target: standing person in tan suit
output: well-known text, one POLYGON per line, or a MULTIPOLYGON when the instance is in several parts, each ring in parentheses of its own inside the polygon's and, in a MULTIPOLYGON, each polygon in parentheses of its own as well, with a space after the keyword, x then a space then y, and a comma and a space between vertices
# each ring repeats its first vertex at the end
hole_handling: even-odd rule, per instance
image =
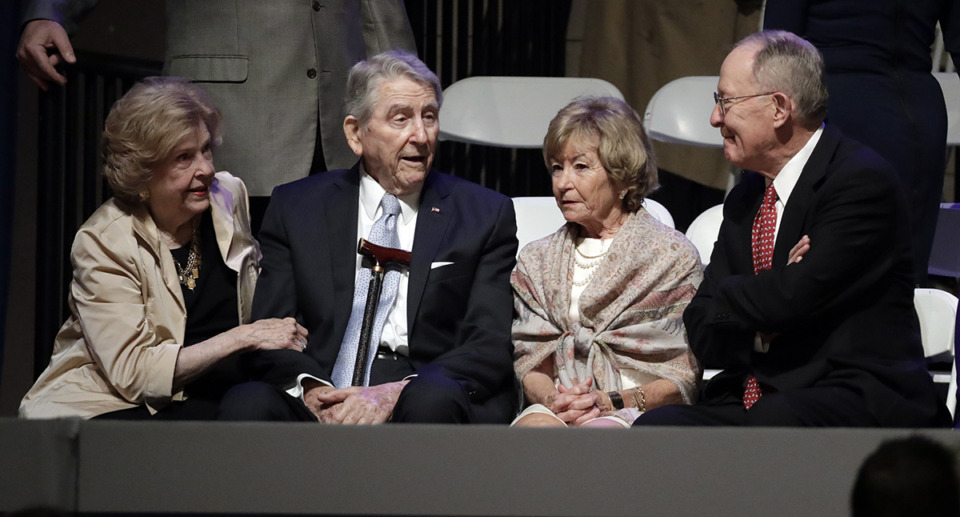
MULTIPOLYGON (((218 165, 239 175, 249 188, 255 233, 273 187, 328 169, 349 168, 356 161, 342 133, 344 91, 349 67, 364 58, 391 49, 417 50, 402 0, 270 0, 205 0, 201 2, 166 0, 167 36, 164 74, 184 77, 204 86, 225 115, 224 144, 217 152, 218 165)), ((95 4, 97 0, 31 0, 26 7, 18 58, 30 78, 44 89, 51 82, 63 84, 66 79, 52 67, 63 61, 75 61, 67 35, 95 4)))
MULTIPOLYGON (((761 0, 716 0, 707 2, 648 0, 609 0, 602 2, 591 2, 586 10, 585 27, 603 27, 603 30, 584 31, 579 76, 603 78, 620 89, 628 103, 641 112, 660 87, 677 78, 698 75, 714 75, 733 44, 758 29, 761 12, 761 0)), ((727 188, 730 169, 719 150, 653 142, 660 171, 661 188, 654 196, 670 209, 679 229, 683 229, 703 210, 724 200, 722 191, 727 188)))

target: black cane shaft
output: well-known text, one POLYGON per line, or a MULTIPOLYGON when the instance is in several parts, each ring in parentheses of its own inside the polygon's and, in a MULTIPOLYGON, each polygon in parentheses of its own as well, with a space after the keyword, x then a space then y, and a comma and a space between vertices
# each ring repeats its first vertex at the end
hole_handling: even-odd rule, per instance
POLYGON ((363 384, 372 331, 382 287, 382 283, 384 274, 382 269, 376 266, 372 269, 369 285, 359 339, 352 383, 353 386, 362 386, 363 384))

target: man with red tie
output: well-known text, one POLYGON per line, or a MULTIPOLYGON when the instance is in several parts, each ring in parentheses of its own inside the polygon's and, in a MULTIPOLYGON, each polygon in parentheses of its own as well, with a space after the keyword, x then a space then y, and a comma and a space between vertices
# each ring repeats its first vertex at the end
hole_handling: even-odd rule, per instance
POLYGON ((788 32, 766 31, 748 36, 730 52, 721 68, 711 123, 722 132, 726 160, 745 170, 741 181, 724 202, 724 219, 702 286, 683 315, 691 346, 701 365, 724 370, 704 385, 699 402, 692 406, 664 406, 641 416, 634 425, 857 426, 868 427, 930 427, 950 425, 949 413, 936 394, 924 360, 917 317, 913 305, 912 257, 904 197, 890 166, 872 150, 844 137, 838 128, 826 123, 827 103, 822 57, 812 44, 788 32))

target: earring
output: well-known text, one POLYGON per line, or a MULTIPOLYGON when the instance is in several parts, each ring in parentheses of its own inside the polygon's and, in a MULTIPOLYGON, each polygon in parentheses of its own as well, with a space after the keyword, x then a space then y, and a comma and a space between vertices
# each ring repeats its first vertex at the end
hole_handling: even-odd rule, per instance
POLYGON ((622 200, 624 199, 627 193, 627 189, 624 189, 620 191, 619 195, 619 199, 622 200))
POLYGON ((150 195, 149 190, 141 190, 138 195, 139 199, 141 202, 145 202, 149 199, 150 195))

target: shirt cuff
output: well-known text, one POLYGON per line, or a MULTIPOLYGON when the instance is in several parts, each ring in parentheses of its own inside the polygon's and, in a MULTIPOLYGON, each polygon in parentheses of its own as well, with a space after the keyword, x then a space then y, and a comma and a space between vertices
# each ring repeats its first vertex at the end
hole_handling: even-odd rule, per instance
POLYGON ((297 398, 298 398, 305 403, 303 398, 305 391, 301 382, 305 379, 311 379, 331 387, 335 387, 329 382, 318 378, 306 373, 298 375, 295 385, 285 391, 291 396, 297 398))
POLYGON ((754 347, 754 351, 760 353, 767 353, 769 350, 769 346, 770 346, 769 342, 764 342, 759 332, 755 336, 754 347))

